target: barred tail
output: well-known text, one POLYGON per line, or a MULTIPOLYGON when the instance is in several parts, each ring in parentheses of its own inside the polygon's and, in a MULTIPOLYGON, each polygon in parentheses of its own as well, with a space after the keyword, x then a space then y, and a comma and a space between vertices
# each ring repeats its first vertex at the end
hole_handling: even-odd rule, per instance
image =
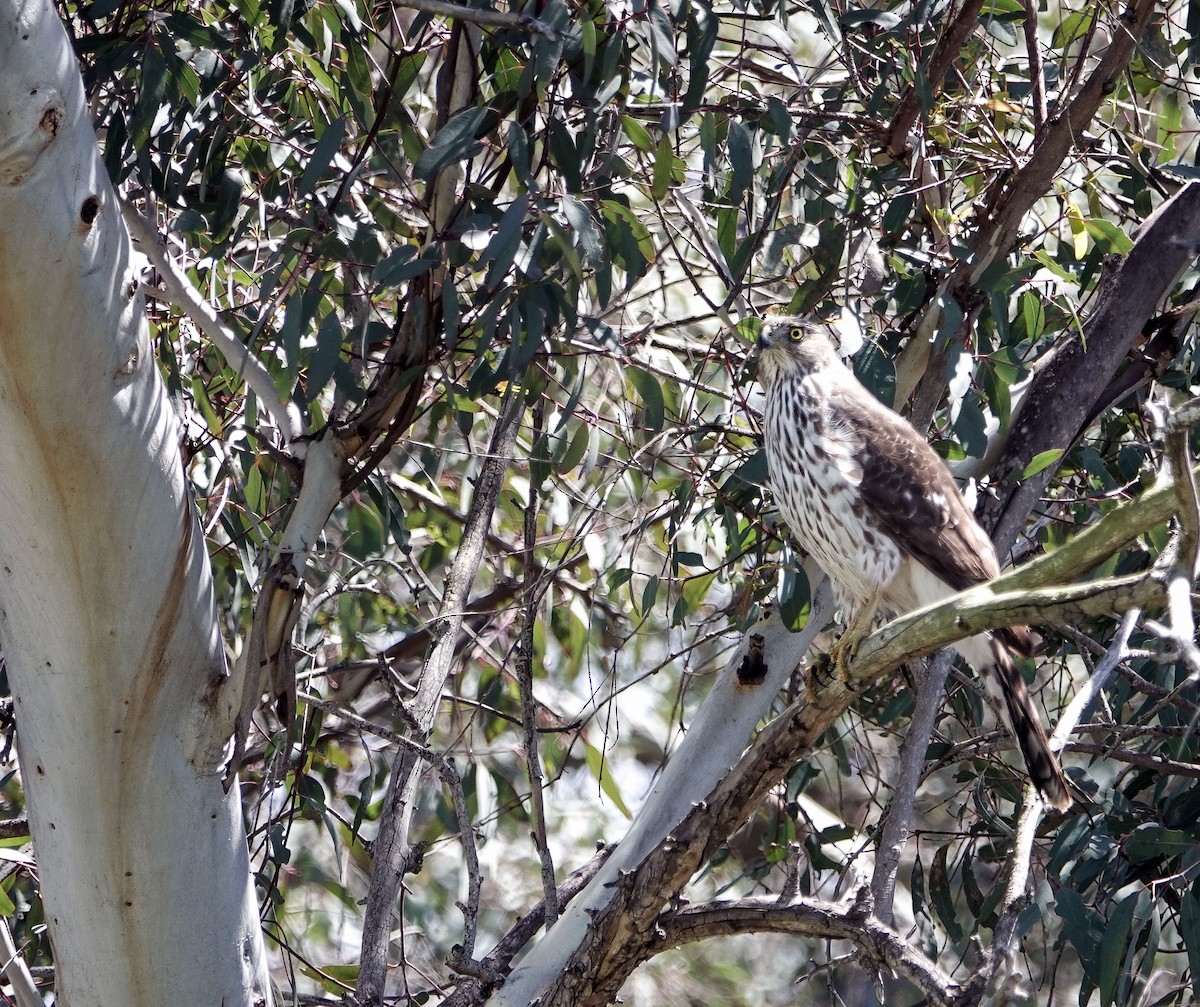
POLYGON ((1047 736, 1023 679, 1006 645, 992 637, 989 641, 994 661, 993 668, 998 678, 1013 733, 1019 745, 1031 779, 1045 801, 1063 813, 1072 805, 1067 782, 1057 758, 1050 749, 1047 736))

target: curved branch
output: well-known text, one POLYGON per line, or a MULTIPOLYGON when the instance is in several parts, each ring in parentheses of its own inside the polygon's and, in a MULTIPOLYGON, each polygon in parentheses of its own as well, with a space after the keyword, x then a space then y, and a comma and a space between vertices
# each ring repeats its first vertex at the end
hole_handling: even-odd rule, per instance
POLYGON ((648 950, 648 956, 695 941, 736 934, 769 932, 803 937, 851 941, 870 962, 910 980, 932 1004, 952 1007, 960 984, 928 959, 905 937, 870 914, 870 900, 861 893, 854 902, 839 905, 816 899, 798 898, 789 903, 781 903, 774 897, 751 898, 693 906, 665 913, 658 920, 658 939, 648 950))

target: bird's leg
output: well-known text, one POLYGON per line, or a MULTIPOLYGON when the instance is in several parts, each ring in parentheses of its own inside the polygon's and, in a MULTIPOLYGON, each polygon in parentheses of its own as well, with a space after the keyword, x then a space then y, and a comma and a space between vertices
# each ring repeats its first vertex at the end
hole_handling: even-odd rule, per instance
POLYGON ((879 593, 876 589, 862 604, 841 635, 831 648, 830 657, 834 667, 844 682, 849 679, 849 666, 856 655, 858 647, 864 637, 869 634, 878 610, 879 600, 879 593))

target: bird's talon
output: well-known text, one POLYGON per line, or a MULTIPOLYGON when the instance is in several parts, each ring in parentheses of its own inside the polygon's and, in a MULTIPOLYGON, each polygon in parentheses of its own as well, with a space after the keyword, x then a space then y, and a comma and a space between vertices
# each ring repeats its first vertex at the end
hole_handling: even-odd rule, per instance
POLYGON ((807 691, 810 695, 817 689, 824 689, 835 679, 836 671, 830 654, 820 653, 808 664, 806 687, 807 691))

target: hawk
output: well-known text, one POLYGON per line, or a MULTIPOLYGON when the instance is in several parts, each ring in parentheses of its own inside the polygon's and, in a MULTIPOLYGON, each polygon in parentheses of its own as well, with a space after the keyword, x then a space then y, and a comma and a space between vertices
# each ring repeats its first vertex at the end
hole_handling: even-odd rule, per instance
MULTIPOLYGON (((878 401, 841 361, 829 337, 812 323, 791 317, 764 321, 759 340, 758 376, 766 394, 763 427, 770 482, 780 510, 798 544, 818 561, 830 578, 838 601, 853 626, 871 618, 877 606, 898 616, 939 601, 1000 574, 994 546, 974 518, 944 462, 908 422, 878 401)), ((982 676, 994 676, 1032 781, 1047 802, 1064 812, 1071 804, 1067 784, 1010 650, 1031 653, 1033 637, 1025 626, 972 636, 955 644, 956 651, 982 676)))

